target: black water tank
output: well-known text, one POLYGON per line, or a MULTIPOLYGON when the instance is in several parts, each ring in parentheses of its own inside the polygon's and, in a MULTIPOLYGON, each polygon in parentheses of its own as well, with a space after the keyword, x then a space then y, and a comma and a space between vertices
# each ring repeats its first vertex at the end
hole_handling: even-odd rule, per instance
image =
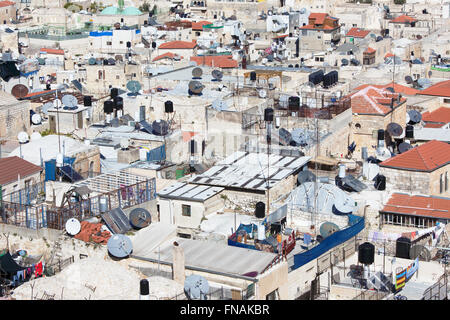
POLYGON ((358 261, 363 264, 368 265, 372 264, 374 262, 375 246, 368 242, 364 242, 366 243, 361 244, 358 249, 358 261))
POLYGON ((191 154, 196 154, 197 152, 197 145, 195 140, 193 138, 191 141, 190 139, 189 146, 189 150, 191 154))
POLYGON ((46 90, 51 90, 51 85, 52 84, 48 83, 46 85, 46 90))
POLYGON ((274 117, 274 110, 271 108, 266 108, 264 111, 264 121, 268 122, 272 122, 274 117))
POLYGON ((126 46, 127 48, 131 48, 131 42, 129 41, 127 41, 126 46))
POLYGON ((119 96, 117 96, 113 99, 114 101, 114 108, 118 110, 122 110, 123 108, 123 98, 119 96))
POLYGON ((384 140, 385 134, 384 136, 384 131, 383 129, 379 129, 378 131, 377 138, 378 141, 383 140, 384 140))
POLYGON ((405 138, 414 138, 414 126, 411 125, 407 125, 406 127, 405 134, 405 138))
POLYGON ((118 89, 116 88, 111 88, 110 94, 111 98, 112 98, 114 99, 117 95, 118 97, 118 89))
POLYGON ((155 49, 157 45, 156 42, 152 42, 152 48, 155 49))
POLYGON ((92 106, 92 100, 91 98, 93 97, 89 96, 84 96, 83 99, 84 106, 92 106))
POLYGON ((114 105, 113 101, 109 100, 108 100, 104 102, 104 112, 108 114, 112 113, 113 111, 114 105))
POLYGON ((288 106, 289 110, 296 111, 298 111, 300 107, 300 100, 298 96, 292 96, 288 98, 288 106))
POLYGON ((173 113, 173 102, 169 100, 165 102, 165 113, 173 113))
POLYGON ((404 237, 401 237, 396 240, 396 252, 395 256, 400 258, 409 259, 410 257, 411 240, 408 238, 404 237))
POLYGON ((144 279, 140 280, 140 294, 141 296, 145 296, 149 295, 149 283, 147 279, 144 279))
POLYGON ((383 175, 378 174, 376 177, 375 182, 375 187, 376 189, 381 191, 386 189, 386 177, 383 175))
POLYGON ((256 72, 252 71, 250 74, 250 80, 252 81, 256 81, 256 72))
POLYGON ((261 219, 265 217, 265 203, 263 202, 257 202, 256 205, 255 210, 255 214, 256 218, 260 218, 261 219))

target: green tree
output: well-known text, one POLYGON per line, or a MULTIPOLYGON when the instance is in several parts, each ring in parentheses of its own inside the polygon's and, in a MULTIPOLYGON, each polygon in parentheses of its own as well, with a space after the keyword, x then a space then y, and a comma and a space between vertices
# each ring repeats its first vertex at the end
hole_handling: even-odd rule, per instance
POLYGON ((145 1, 139 8, 140 11, 145 12, 149 12, 150 10, 150 5, 145 1))

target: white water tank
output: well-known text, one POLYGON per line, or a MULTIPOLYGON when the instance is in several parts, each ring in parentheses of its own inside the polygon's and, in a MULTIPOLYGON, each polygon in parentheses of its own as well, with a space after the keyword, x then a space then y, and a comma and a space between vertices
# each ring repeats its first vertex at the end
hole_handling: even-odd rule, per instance
POLYGON ((339 164, 339 171, 338 176, 341 178, 345 178, 346 174, 346 168, 345 164, 339 164))
POLYGON ((139 148, 139 156, 141 161, 146 161, 147 159, 147 155, 148 151, 145 149, 141 148, 140 150, 139 148))
POLYGON ((258 223, 258 237, 257 235, 259 241, 265 240, 265 227, 262 221, 258 223))
POLYGON ((63 165, 63 155, 60 153, 58 153, 56 157, 56 166, 58 167, 62 167, 63 165))
POLYGON ((281 123, 280 118, 281 117, 275 117, 275 124, 276 128, 279 128, 280 126, 280 121, 281 123))

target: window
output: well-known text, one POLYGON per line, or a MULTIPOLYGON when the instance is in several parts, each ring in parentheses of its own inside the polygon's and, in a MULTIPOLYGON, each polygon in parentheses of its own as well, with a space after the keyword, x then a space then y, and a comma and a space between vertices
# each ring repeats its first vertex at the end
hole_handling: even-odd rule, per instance
POLYGON ((123 41, 120 41, 120 44, 123 44, 123 41))
POLYGON ((444 103, 450 103, 450 99, 446 98, 443 99, 444 103))
POLYGON ((440 174, 440 186, 439 190, 441 190, 438 192, 442 193, 444 190, 444 174, 440 174))
POLYGON ((276 300, 276 291, 278 290, 275 290, 273 291, 267 295, 266 296, 266 300, 276 300))
POLYGON ((107 44, 109 46, 113 45, 112 44, 112 42, 111 41, 107 41, 106 45, 107 44))
POLYGON ((116 79, 120 79, 120 76, 118 75, 116 75, 116 79))
POLYGON ((182 216, 186 216, 190 217, 191 215, 191 206, 189 205, 184 205, 183 203, 182 208, 182 216))
POLYGON ((445 191, 448 191, 448 172, 446 172, 445 175, 445 191))
POLYGON ((356 123, 355 126, 356 127, 354 128, 361 129, 361 124, 360 123, 356 123))
POLYGON ((179 238, 183 238, 190 239, 191 237, 191 235, 190 234, 178 233, 177 236, 181 237, 179 238))

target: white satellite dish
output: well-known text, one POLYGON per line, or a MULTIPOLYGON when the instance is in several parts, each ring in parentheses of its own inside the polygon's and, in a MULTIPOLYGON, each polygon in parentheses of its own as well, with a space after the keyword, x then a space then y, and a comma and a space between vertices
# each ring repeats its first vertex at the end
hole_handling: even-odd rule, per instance
POLYGON ((35 113, 35 114, 32 115, 31 120, 34 125, 39 125, 41 123, 42 119, 40 115, 35 113))
POLYGON ((65 225, 65 228, 68 234, 73 236, 77 234, 81 231, 81 226, 80 222, 76 219, 74 218, 72 218, 68 220, 65 225))
POLYGON ((260 98, 266 98, 267 94, 266 90, 262 89, 260 90, 258 90, 258 94, 260 98))
POLYGON ((55 109, 57 109, 61 107, 62 103, 60 99, 56 99, 53 101, 53 105, 55 109))
POLYGON ((38 132, 33 132, 31 135, 30 139, 32 140, 30 141, 34 141, 40 139, 42 137, 40 133, 38 132))
POLYGON ((127 138, 122 138, 120 141, 120 145, 123 150, 127 149, 129 146, 129 139, 127 138))
POLYGON ((22 131, 23 132, 19 132, 18 137, 19 144, 20 143, 27 143, 29 141, 29 137, 27 133, 22 131))

